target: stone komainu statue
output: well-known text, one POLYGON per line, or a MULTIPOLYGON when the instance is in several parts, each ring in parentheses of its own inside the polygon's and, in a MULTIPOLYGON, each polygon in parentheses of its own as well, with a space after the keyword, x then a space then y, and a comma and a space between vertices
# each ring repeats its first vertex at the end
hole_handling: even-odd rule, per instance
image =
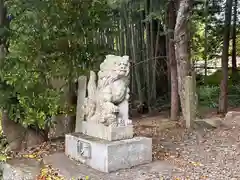
POLYGON ((85 116, 87 121, 91 121, 97 123, 101 123, 107 126, 111 126, 116 127, 118 126, 131 124, 131 122, 128 118, 128 108, 129 90, 128 85, 129 87, 129 77, 130 65, 128 56, 123 56, 123 57, 111 55, 107 55, 105 60, 100 66, 100 70, 98 73, 98 82, 95 72, 91 71, 87 89, 88 91, 88 97, 86 98, 85 109, 85 116))

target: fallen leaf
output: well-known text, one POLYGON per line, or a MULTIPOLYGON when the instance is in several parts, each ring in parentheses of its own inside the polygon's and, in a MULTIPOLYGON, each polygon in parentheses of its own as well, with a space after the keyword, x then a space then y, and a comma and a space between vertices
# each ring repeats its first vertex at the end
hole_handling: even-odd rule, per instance
POLYGON ((4 155, 0 155, 0 161, 2 162, 6 162, 7 158, 8 157, 4 155))
POLYGON ((202 166, 204 165, 199 162, 192 162, 190 163, 194 166, 202 166))

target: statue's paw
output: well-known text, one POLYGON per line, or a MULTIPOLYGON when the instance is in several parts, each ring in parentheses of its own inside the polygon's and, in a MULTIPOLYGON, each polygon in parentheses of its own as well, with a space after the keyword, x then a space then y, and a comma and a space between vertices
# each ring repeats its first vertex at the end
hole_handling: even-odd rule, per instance
POLYGON ((127 121, 126 119, 126 125, 132 125, 132 120, 128 119, 127 121))
POLYGON ((112 109, 112 112, 117 113, 119 112, 119 108, 116 108, 112 109))
POLYGON ((125 126, 125 123, 123 119, 122 118, 118 118, 118 126, 125 126))
POLYGON ((125 99, 128 100, 130 99, 130 96, 128 95, 127 94, 125 99))
POLYGON ((114 112, 119 112, 119 110, 118 106, 113 105, 111 109, 113 113, 114 112))
POLYGON ((104 123, 102 124, 106 123, 106 120, 103 118, 99 118, 98 122, 100 123, 104 123))
POLYGON ((118 123, 116 122, 114 122, 110 124, 109 127, 116 128, 118 125, 118 123))

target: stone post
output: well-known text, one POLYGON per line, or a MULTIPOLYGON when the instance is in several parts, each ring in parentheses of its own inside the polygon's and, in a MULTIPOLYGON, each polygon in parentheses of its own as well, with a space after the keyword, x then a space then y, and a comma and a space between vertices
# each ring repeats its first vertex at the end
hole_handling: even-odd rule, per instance
POLYGON ((185 83, 185 105, 186 109, 185 116, 186 126, 187 128, 191 128, 192 127, 194 122, 196 118, 196 88, 195 77, 193 76, 186 76, 185 83))
POLYGON ((76 120, 76 125, 75 132, 81 132, 81 128, 82 122, 84 119, 84 115, 83 108, 86 96, 87 81, 87 77, 85 76, 80 76, 78 79, 78 88, 77 99, 77 103, 76 120))

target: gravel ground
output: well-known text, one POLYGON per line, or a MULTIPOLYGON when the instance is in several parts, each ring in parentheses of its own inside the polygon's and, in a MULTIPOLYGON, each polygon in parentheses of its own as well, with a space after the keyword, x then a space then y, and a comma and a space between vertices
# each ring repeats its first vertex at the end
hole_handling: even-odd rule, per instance
POLYGON ((219 180, 236 180, 240 179, 240 127, 237 123, 231 122, 227 122, 224 127, 220 127, 214 130, 210 130, 203 132, 199 132, 199 130, 190 133, 186 133, 181 141, 180 141, 175 144, 179 145, 179 151, 180 155, 178 157, 172 156, 167 157, 167 159, 170 163, 179 166, 183 174, 180 176, 174 178, 185 179, 193 179, 200 180, 198 179, 219 180))
MULTIPOLYGON (((159 174, 160 178, 164 179, 185 180, 185 179, 196 180, 204 179, 209 180, 240 180, 240 116, 237 117, 225 118, 223 125, 215 129, 205 129, 201 128, 196 130, 188 131, 184 130, 184 128, 174 129, 174 128, 166 132, 158 133, 156 129, 152 130, 156 133, 153 136, 154 148, 154 159, 164 159, 171 164, 180 169, 181 173, 177 175, 173 176, 169 174, 168 176, 159 174), (164 145, 167 141, 168 145, 164 145)), ((144 132, 149 135, 148 129, 144 132)), ((142 134, 143 130, 140 134, 142 134)))

